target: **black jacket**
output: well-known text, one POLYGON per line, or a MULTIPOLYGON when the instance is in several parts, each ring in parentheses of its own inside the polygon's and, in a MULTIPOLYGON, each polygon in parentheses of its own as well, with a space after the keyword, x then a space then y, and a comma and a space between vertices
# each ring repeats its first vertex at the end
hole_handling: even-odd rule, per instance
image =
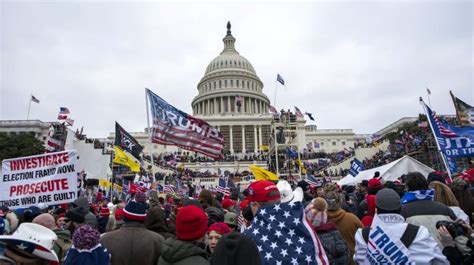
POLYGON ((162 254, 158 262, 158 265, 208 265, 209 263, 206 257, 206 251, 198 246, 192 242, 182 241, 173 237, 167 239, 164 243, 162 249, 162 254))

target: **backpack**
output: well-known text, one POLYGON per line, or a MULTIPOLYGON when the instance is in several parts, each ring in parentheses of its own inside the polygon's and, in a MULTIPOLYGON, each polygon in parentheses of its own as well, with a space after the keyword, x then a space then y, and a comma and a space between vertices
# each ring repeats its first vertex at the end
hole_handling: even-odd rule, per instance
MULTIPOLYGON (((419 229, 419 226, 408 224, 408 225, 405 231, 401 237, 400 240, 405 246, 408 249, 416 237, 417 234, 419 229)), ((365 242, 368 243, 368 239, 370 230, 370 226, 362 229, 362 235, 365 242)))

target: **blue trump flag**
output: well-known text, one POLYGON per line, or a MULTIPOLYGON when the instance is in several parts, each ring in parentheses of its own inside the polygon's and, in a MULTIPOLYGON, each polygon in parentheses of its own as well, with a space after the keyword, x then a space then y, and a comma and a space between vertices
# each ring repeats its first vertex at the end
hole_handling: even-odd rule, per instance
POLYGON ((304 205, 300 202, 292 202, 286 203, 278 204, 259 209, 249 228, 244 231, 244 234, 252 238, 255 242, 259 250, 262 264, 269 265, 279 265, 320 264, 329 264, 326 254, 316 233, 307 220, 304 214, 304 205))
POLYGON ((352 161, 351 166, 351 168, 349 170, 349 174, 353 176, 354 177, 361 171, 365 170, 363 163, 356 158, 352 161))
POLYGON ((448 157, 470 157, 474 156, 474 126, 469 126, 457 127, 445 121, 440 120, 432 110, 421 100, 422 105, 425 107, 430 125, 438 143, 440 151, 448 157))

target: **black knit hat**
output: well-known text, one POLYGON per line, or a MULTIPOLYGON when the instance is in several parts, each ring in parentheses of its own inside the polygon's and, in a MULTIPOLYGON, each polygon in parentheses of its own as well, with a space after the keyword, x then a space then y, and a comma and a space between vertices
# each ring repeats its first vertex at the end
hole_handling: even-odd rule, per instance
POLYGON ((84 223, 85 219, 85 217, 81 214, 77 208, 73 208, 75 209, 72 209, 67 212, 66 211, 65 217, 74 222, 80 224, 84 223))
POLYGON ((212 265, 260 265, 262 264, 260 256, 259 251, 255 242, 249 237, 245 235, 241 234, 237 232, 233 232, 226 235, 220 239, 217 245, 210 263, 212 265))
POLYGON ((223 210, 220 209, 215 207, 208 207, 205 211, 208 216, 208 226, 211 226, 213 223, 218 222, 224 222, 224 214, 223 210))

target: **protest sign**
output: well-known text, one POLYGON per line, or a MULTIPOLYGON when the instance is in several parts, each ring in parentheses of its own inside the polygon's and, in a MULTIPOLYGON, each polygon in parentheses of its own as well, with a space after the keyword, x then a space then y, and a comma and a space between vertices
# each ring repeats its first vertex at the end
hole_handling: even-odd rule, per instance
POLYGON ((41 203, 48 205, 54 205, 71 202, 75 200, 77 196, 77 192, 78 178, 76 165, 77 159, 77 155, 75 150, 64 151, 33 156, 8 159, 2 161, 2 173, 0 177, 0 207, 5 206, 11 209, 24 208, 41 203))

